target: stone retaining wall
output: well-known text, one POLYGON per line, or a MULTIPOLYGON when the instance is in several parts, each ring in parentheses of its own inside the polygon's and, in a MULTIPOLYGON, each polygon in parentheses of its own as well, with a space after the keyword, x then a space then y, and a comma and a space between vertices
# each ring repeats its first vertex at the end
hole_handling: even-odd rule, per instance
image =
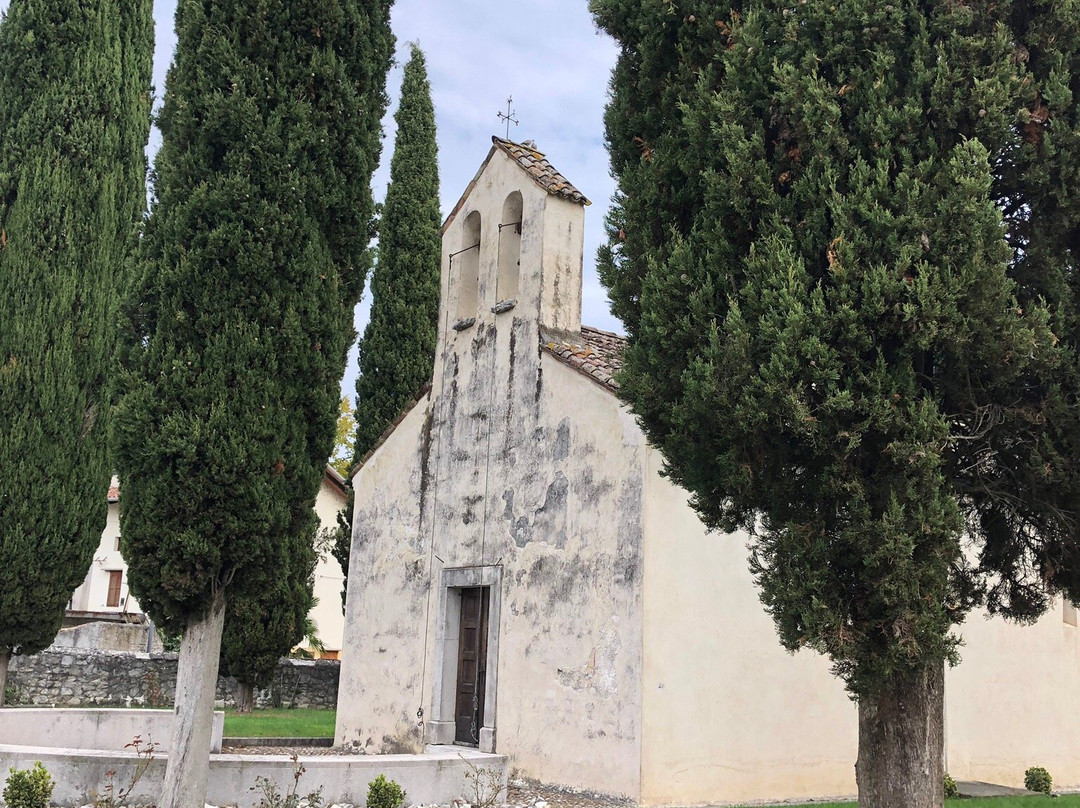
MULTIPOLYGON (((177 666, 177 653, 154 654, 50 648, 32 656, 12 656, 7 683, 10 703, 18 705, 171 707, 174 697, 177 666)), ((336 704, 340 663, 336 660, 301 660, 283 659, 279 663, 274 679, 268 688, 256 691, 256 707, 335 708, 336 704)), ((237 685, 233 678, 219 677, 216 699, 219 706, 233 706, 237 685)))

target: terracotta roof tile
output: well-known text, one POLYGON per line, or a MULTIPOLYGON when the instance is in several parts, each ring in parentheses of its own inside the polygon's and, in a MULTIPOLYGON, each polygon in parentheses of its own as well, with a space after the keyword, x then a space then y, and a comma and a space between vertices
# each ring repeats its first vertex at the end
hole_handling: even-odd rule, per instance
POLYGON ((496 147, 505 153, 520 166, 543 188, 549 193, 585 205, 591 205, 590 201, 559 172, 554 168, 544 155, 533 146, 529 146, 494 136, 492 140, 496 147))
POLYGON ((561 361, 607 388, 613 391, 619 388, 614 376, 621 367, 621 353, 626 343, 625 337, 583 325, 581 332, 580 342, 541 336, 542 347, 561 361))

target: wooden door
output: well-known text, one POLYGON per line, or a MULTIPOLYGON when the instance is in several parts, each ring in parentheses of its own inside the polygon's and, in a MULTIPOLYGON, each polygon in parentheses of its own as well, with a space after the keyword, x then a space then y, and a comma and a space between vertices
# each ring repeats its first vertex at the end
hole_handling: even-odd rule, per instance
POLYGON ((484 587, 461 589, 461 605, 455 715, 456 729, 455 742, 474 746, 478 745, 480 729, 483 725, 486 678, 486 663, 488 639, 488 588, 484 587))
POLYGON ((120 604, 120 597, 123 571, 109 571, 109 583, 107 593, 106 607, 118 607, 120 604))

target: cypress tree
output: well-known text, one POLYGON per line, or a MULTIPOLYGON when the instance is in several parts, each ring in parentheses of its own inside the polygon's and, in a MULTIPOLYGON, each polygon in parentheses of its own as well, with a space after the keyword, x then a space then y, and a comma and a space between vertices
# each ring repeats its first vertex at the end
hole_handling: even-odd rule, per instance
POLYGON ((354 461, 362 458, 432 376, 438 316, 441 250, 439 188, 435 119, 424 55, 417 45, 411 45, 411 56, 405 67, 399 107, 395 115, 397 129, 390 169, 390 180, 379 226, 378 258, 372 281, 372 303, 370 320, 359 343, 359 375, 356 386, 354 461))
POLYGON ((0 25, 0 281, 0 706, 10 654, 31 654, 51 644, 73 591, 83 580, 105 524, 110 466, 107 455, 110 376, 114 357, 116 305, 145 205, 145 147, 150 125, 150 82, 153 45, 152 4, 147 0, 13 0, 0 25))
MULTIPOLYGON (((441 249, 439 187, 435 117, 423 51, 413 43, 410 58, 405 67, 399 107, 395 115, 397 127, 388 188, 379 227, 378 258, 372 281, 372 303, 370 320, 359 343, 359 375, 356 385, 354 464, 370 451, 393 421, 431 379, 436 344, 439 297, 441 249)), ((342 566, 347 588, 351 531, 348 526, 351 519, 352 492, 332 553, 342 566)))
POLYGON ((352 335, 352 312, 365 280, 373 210, 369 179, 378 161, 386 76, 393 48, 387 0, 180 0, 176 17, 178 43, 159 120, 163 138, 156 164, 155 203, 140 246, 139 281, 128 307, 129 352, 116 432, 125 504, 121 539, 134 593, 159 625, 183 632, 177 685, 177 716, 160 806, 201 808, 205 794, 210 723, 224 616, 228 597, 244 597, 276 576, 290 595, 307 589, 308 579, 279 562, 294 541, 311 540, 315 517, 312 508, 333 442, 340 381, 352 335))
POLYGON ((784 647, 825 652, 859 704, 860 749, 857 770, 861 806, 941 806, 943 663, 958 661, 955 625, 980 601, 1013 618, 1034 619, 1057 590, 1077 598, 1075 306, 1069 286, 1076 203, 1060 179, 1077 175, 1078 24, 1063 4, 838 1, 833 3, 723 2, 640 4, 626 0, 592 0, 595 18, 622 45, 606 116, 607 141, 619 189, 600 259, 602 278, 630 336, 621 389, 708 527, 752 532, 752 570, 784 647), (982 547, 975 560, 960 552, 965 533, 982 547))
POLYGON ((250 572, 249 576, 258 576, 259 581, 249 580, 248 585, 232 592, 228 599, 220 653, 221 675, 235 677, 239 688, 236 699, 237 712, 250 712, 254 705, 254 689, 269 686, 277 669, 278 662, 304 639, 308 616, 315 603, 312 591, 317 554, 315 548, 316 523, 312 523, 309 530, 288 536, 274 549, 277 558, 270 564, 250 572))

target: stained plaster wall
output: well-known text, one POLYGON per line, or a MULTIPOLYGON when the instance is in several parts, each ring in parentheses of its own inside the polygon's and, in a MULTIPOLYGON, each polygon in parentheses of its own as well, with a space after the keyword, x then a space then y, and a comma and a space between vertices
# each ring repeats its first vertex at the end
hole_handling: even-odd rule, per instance
POLYGON ((647 453, 645 485, 645 541, 642 802, 655 806, 848 795, 855 793, 854 763, 857 751, 856 710, 839 681, 831 676, 826 658, 808 651, 791 656, 782 649, 755 590, 748 567, 747 534, 709 534, 689 506, 686 492, 660 476, 661 457, 651 446, 647 453))
MULTIPOLYGON (((973 613, 957 631, 964 637, 960 665, 946 672, 945 713, 946 768, 955 779, 988 781, 1022 788, 1026 767, 1040 765, 1051 771, 1055 788, 1080 788, 1080 688, 1076 687, 1080 664, 1080 628, 1063 620, 1063 606, 1059 601, 1036 623, 1028 627, 1009 623, 1000 618, 973 613)), ((1071 609, 1067 613, 1074 624, 1077 614, 1071 609)))
POLYGON ((334 743, 370 753, 416 753, 424 747, 417 711, 424 706, 424 643, 427 596, 429 585, 430 544, 420 523, 420 506, 428 483, 423 474, 430 437, 430 399, 425 399, 413 407, 389 437, 352 479, 355 494, 348 594, 334 743))
POLYGON ((455 684, 440 680, 440 588, 444 569, 484 566, 502 568, 501 610, 491 634, 497 643, 497 697, 486 705, 484 724, 499 753, 511 755, 519 771, 546 781, 636 796, 640 766, 640 610, 641 470, 644 456, 639 433, 609 393, 539 350, 541 329, 564 333, 580 327, 582 208, 546 193, 498 151, 493 153, 444 232, 443 307, 431 398, 415 408, 354 478, 356 506, 337 739, 379 753, 421 744, 416 711, 423 706, 429 735, 446 719, 432 695, 455 684), (495 314, 500 216, 508 193, 522 193, 521 272, 516 306, 495 314), (479 302, 475 324, 455 331, 459 283, 448 254, 469 247, 464 224, 474 210, 481 214, 479 302))
MULTIPOLYGON (((645 491, 642 803, 653 805, 819 797, 855 794, 854 764, 857 754, 857 712, 823 657, 810 652, 788 655, 780 648, 772 623, 761 606, 749 572, 745 534, 707 534, 688 505, 686 493, 659 476, 660 455, 648 449, 645 491)), ((1059 604, 1033 626, 1019 626, 975 613, 957 631, 964 637, 961 665, 946 671, 945 710, 945 767, 954 778, 1022 786, 1024 770, 1033 764, 1048 767, 1060 788, 1080 786, 1080 692, 1075 685, 1080 663, 1080 629, 1063 620, 1063 613, 1076 623, 1076 612, 1059 604)))

